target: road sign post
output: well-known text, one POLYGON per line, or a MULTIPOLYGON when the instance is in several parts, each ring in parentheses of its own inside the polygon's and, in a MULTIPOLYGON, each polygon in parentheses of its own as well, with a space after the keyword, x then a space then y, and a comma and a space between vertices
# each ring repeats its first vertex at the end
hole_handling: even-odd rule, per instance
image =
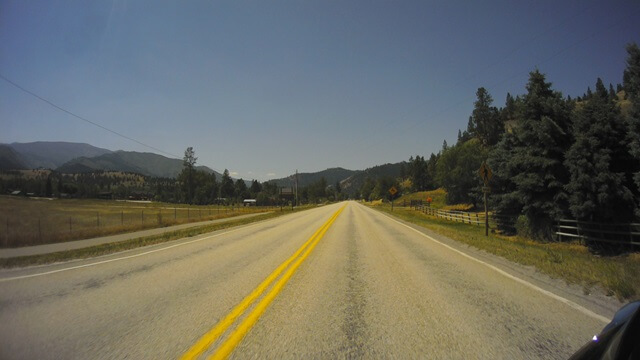
POLYGON ((485 215, 485 236, 489 237, 488 236, 489 224, 488 218, 487 195, 490 191, 489 182, 492 176, 492 171, 486 162, 483 162, 478 172, 479 176, 482 178, 484 185, 482 189, 483 191, 485 215))
POLYGON ((398 191, 395 186, 393 186, 388 190, 391 196, 391 211, 393 211, 393 207, 394 203, 393 202, 394 196, 398 191))
POLYGON ((484 201, 485 219, 485 236, 488 237, 488 230, 489 226, 488 221, 488 217, 487 198, 487 193, 488 192, 484 191, 484 201))

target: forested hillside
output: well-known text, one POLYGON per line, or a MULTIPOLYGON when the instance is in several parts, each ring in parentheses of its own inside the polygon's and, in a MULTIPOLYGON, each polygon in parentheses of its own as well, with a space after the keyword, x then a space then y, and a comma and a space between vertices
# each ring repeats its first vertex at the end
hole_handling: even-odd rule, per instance
POLYGON ((515 96, 507 93, 504 107, 495 107, 493 97, 483 88, 478 88, 477 97, 466 130, 459 131, 457 144, 450 146, 444 143, 441 151, 426 159, 422 156, 411 157, 408 164, 406 190, 421 191, 442 187, 447 190, 447 203, 481 203, 483 183, 477 171, 485 160, 493 174, 490 183, 490 207, 499 215, 511 217, 534 238, 549 239, 553 222, 562 218, 605 223, 620 223, 640 220, 640 50, 636 44, 628 45, 627 67, 623 76, 623 84, 606 86, 602 79, 594 79, 594 85, 577 98, 566 97, 538 70, 531 72, 524 94, 515 96))

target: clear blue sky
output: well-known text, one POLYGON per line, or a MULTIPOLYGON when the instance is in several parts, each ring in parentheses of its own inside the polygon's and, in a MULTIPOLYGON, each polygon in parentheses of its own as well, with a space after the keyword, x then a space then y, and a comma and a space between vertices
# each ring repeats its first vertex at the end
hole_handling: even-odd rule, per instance
MULTIPOLYGON (((220 170, 227 168, 237 177, 262 180, 290 175, 294 170, 317 171, 334 166, 359 169, 438 151, 444 139, 455 143, 458 129, 465 129, 478 86, 488 88, 496 106, 502 106, 507 93, 523 94, 529 71, 539 68, 557 90, 571 96, 582 95, 600 76, 606 84, 622 82, 627 42, 640 42, 640 1, 632 1, 178 1, 0 1, 0 6, 0 73, 25 88, 78 115, 179 157, 188 146, 193 146, 201 164, 220 170)), ((114 150, 153 151, 72 117, 0 80, 0 142, 60 141, 83 142, 114 150)))

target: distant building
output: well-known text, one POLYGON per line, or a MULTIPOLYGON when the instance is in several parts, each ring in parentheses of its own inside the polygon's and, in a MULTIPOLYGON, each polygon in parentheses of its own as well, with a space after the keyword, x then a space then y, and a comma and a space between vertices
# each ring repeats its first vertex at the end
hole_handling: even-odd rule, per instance
POLYGON ((113 199, 113 193, 111 192, 102 192, 97 195, 97 197, 100 199, 104 199, 109 200, 113 199))
POLYGON ((257 204, 257 203, 256 199, 246 199, 243 201, 243 205, 246 207, 247 206, 256 206, 257 204))

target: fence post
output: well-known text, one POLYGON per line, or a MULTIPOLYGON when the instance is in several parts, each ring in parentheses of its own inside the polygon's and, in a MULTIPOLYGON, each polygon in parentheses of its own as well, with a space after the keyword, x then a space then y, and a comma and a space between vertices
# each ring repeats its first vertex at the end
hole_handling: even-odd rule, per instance
POLYGON ((69 231, 72 232, 72 218, 70 215, 69 220, 69 231))
POLYGON ((141 213, 141 222, 143 226, 144 223, 144 210, 142 210, 141 213))
POLYGON ((174 206, 174 220, 178 219, 177 218, 177 210, 174 206))
POLYGON ((100 221, 99 212, 97 212, 97 226, 99 229, 100 225, 100 221))
POLYGON ((41 225, 41 219, 39 216, 38 221, 38 225, 39 237, 39 241, 42 242, 42 238, 41 225))
POLYGON ((562 236, 561 231, 559 227, 561 223, 562 222, 558 221, 556 223, 556 236, 557 242, 562 242, 562 236))
POLYGON ((576 224, 576 232, 579 237, 579 243, 583 245, 587 244, 586 243, 580 234, 580 225, 576 220, 575 226, 576 224))
POLYGON ((125 212, 121 211, 121 225, 123 225, 124 221, 124 213, 125 212))

